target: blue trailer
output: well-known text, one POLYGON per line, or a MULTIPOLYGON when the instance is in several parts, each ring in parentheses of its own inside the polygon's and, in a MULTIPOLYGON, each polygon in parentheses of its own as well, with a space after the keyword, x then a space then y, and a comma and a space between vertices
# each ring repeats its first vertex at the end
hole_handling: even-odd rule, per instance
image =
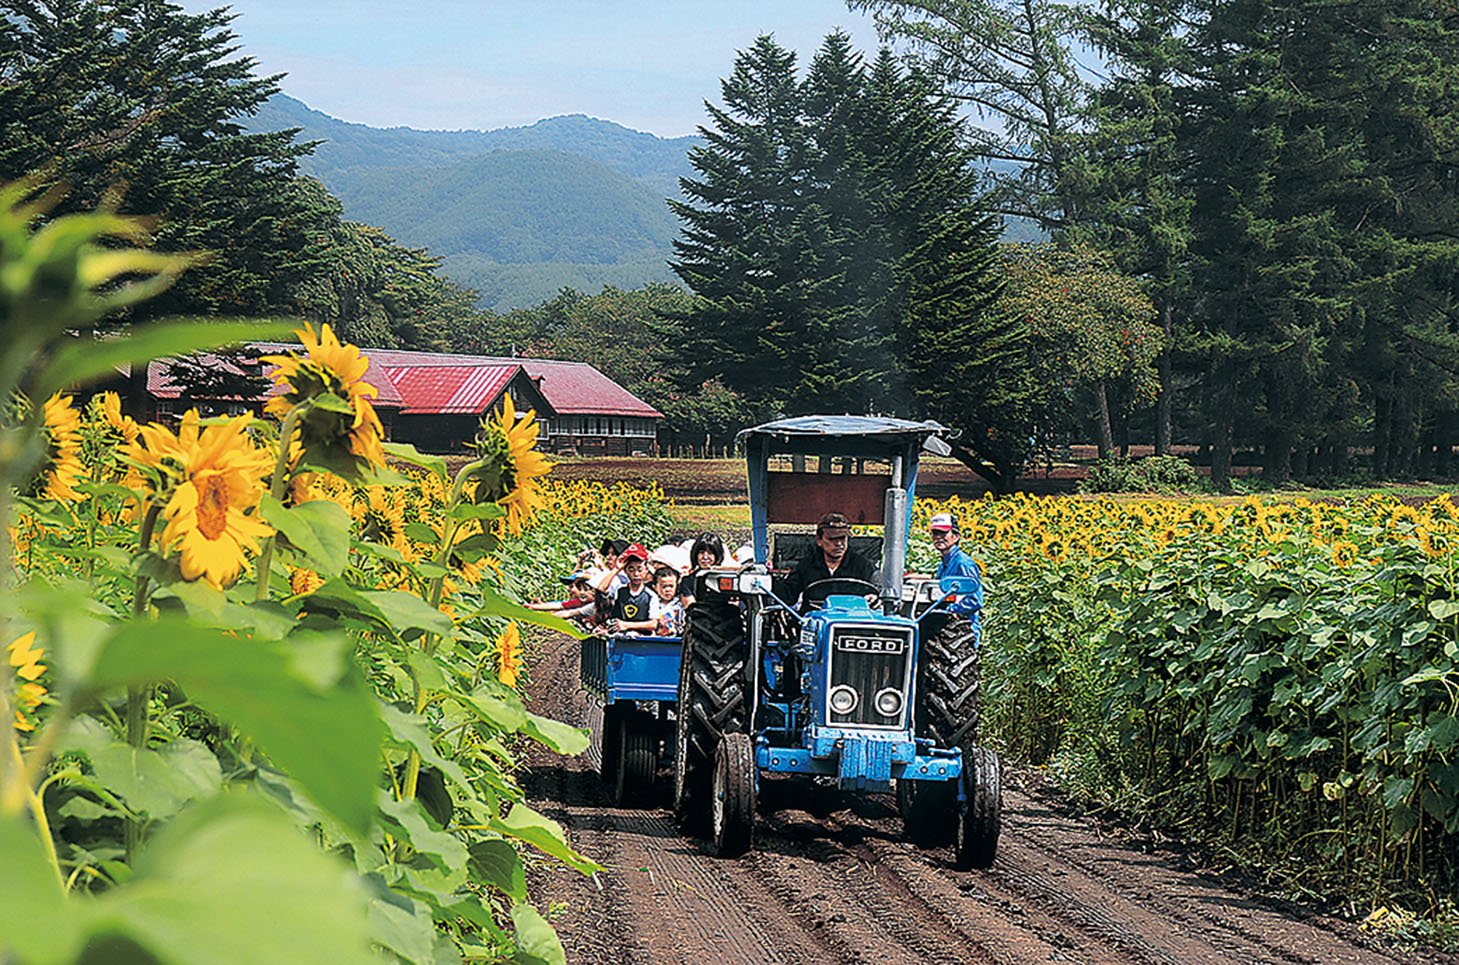
POLYGON ((671 710, 676 701, 682 642, 678 637, 639 636, 626 634, 603 637, 589 636, 582 641, 580 679, 588 698, 587 725, 590 733, 589 760, 609 786, 612 799, 621 806, 646 801, 663 749, 672 729, 671 710))

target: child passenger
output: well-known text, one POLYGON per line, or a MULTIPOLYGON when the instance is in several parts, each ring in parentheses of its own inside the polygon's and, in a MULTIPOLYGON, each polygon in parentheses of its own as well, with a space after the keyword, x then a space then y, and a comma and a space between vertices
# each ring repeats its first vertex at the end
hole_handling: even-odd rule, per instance
POLYGON ((589 572, 580 571, 561 579, 567 585, 569 596, 560 600, 528 603, 526 608, 548 613, 566 619, 576 619, 585 624, 592 624, 595 619, 595 592, 589 581, 589 572))

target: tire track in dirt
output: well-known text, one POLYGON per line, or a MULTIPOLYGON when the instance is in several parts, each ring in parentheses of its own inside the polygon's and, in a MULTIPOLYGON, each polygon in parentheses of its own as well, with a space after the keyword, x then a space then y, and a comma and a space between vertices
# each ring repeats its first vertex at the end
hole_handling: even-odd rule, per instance
MULTIPOLYGON (((544 904, 566 904, 568 913, 555 923, 573 962, 678 962, 763 961, 810 963, 835 960, 841 956, 803 926, 737 862, 720 862, 701 853, 695 843, 682 836, 664 811, 611 808, 596 773, 581 759, 566 760, 536 749, 528 757, 524 786, 536 806, 566 826, 576 847, 608 869, 595 877, 603 887, 583 886, 584 879, 565 867, 544 867, 534 880, 534 892, 544 904)), ((582 721, 585 697, 578 692, 575 642, 556 636, 539 640, 547 649, 533 667, 539 706, 533 709, 571 722, 582 721)))
MULTIPOLYGON (((696 965, 723 962, 947 962, 1208 963, 1257 962, 1386 965, 1401 961, 1455 961, 1436 953, 1402 955, 1371 950, 1343 936, 1352 926, 1302 915, 1237 894, 1180 866, 1175 856, 1155 853, 1106 837, 1094 823, 1066 816, 1029 792, 1005 788, 1004 831, 997 862, 987 871, 960 872, 950 867, 950 849, 919 850, 903 840, 900 818, 888 798, 843 799, 827 788, 773 792, 756 826, 756 851, 734 862, 708 856, 697 842, 681 835, 666 809, 614 809, 596 773, 581 759, 564 760, 539 747, 529 753, 523 783, 535 805, 564 824, 578 848, 608 868, 591 880, 555 864, 540 863, 531 870, 531 892, 544 908, 563 911, 554 921, 572 962, 684 962, 696 965)), ((572 722, 582 721, 587 699, 577 687, 577 644, 566 637, 535 635, 537 655, 532 661, 534 710, 572 722)))

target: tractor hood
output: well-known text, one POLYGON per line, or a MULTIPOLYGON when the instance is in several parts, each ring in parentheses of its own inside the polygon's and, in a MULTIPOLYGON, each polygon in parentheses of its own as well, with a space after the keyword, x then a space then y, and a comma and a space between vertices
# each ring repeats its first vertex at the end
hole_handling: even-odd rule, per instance
POLYGON ((826 450, 826 440, 843 442, 864 441, 868 448, 896 450, 914 441, 923 448, 938 455, 947 455, 951 450, 940 437, 948 433, 947 428, 934 421, 919 422, 890 418, 843 415, 810 415, 777 420, 743 430, 737 434, 736 441, 742 444, 757 438, 770 441, 774 450, 785 452, 803 451, 814 453, 826 450))

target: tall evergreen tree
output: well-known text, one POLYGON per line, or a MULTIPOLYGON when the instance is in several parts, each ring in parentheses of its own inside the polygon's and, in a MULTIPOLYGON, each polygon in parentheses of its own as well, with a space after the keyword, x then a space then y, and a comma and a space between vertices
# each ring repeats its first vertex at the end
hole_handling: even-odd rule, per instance
POLYGON ((206 250, 213 253, 208 270, 188 273, 163 296, 148 303, 149 313, 264 313, 287 308, 302 270, 300 251, 288 242, 290 226, 310 217, 307 201, 292 189, 298 157, 309 148, 294 141, 294 132, 248 133, 238 121, 278 90, 277 77, 258 77, 253 59, 237 55, 237 38, 229 27, 236 15, 224 8, 194 15, 164 0, 116 0, 104 4, 77 0, 30 0, 5 4, 0 25, 0 179, 13 179, 37 170, 70 188, 56 214, 91 209, 109 197, 124 211, 154 217, 157 246, 164 250, 206 250))
POLYGON ((806 147, 794 53, 779 46, 767 34, 737 57, 731 76, 720 83, 724 107, 705 103, 713 126, 699 128, 706 145, 692 149, 689 157, 700 178, 680 180, 687 202, 670 202, 683 224, 682 237, 673 242, 678 257, 671 267, 705 303, 685 330, 684 358, 690 385, 718 376, 750 399, 763 415, 781 411, 792 399, 804 373, 819 382, 824 373, 807 370, 799 352, 805 346, 827 344, 831 335, 826 320, 813 314, 814 289, 828 282, 817 270, 816 254, 824 249, 823 230, 807 220, 804 202, 806 147))
POLYGON ((832 34, 822 46, 805 81, 792 93, 785 85, 793 66, 765 37, 739 59, 725 90, 727 110, 711 112, 720 130, 704 132, 711 145, 694 158, 703 179, 683 182, 692 202, 676 206, 686 225, 678 272, 705 302, 683 326, 689 385, 718 375, 766 412, 850 411, 940 417, 964 431, 958 452, 969 464, 1005 485, 1026 453, 1030 410, 1026 369, 1014 362, 1026 333, 994 312, 996 219, 983 210, 975 169, 954 104, 923 74, 904 71, 884 49, 868 71, 842 34, 832 34), (771 152, 751 150, 746 90, 778 91, 777 103, 796 102, 795 130, 780 133, 777 165, 748 162, 771 152), (744 271, 750 255, 767 247, 759 218, 780 213, 778 242, 795 248, 786 273, 744 271), (792 304, 785 290, 793 292, 795 313, 765 313, 766 306, 792 304))
POLYGON ((991 120, 989 127, 971 126, 966 132, 976 155, 988 163, 993 209, 1002 214, 1035 219, 1043 228, 1056 234, 1083 225, 1091 173, 1084 144, 1088 85, 1078 72, 1070 49, 1077 25, 1073 6, 1056 0, 848 0, 849 8, 872 12, 882 39, 900 41, 951 96, 958 99, 977 116, 991 120))
POLYGON ((1183 149, 1181 97, 1187 82, 1190 0, 1103 0, 1098 10, 1090 10, 1085 22, 1089 38, 1102 55, 1108 79, 1092 96, 1092 143, 1098 157, 1091 187, 1091 221, 1095 237, 1116 256, 1120 268, 1143 281, 1159 315, 1165 346, 1158 359, 1159 388, 1154 449, 1157 455, 1170 454, 1172 443, 1172 411, 1176 388, 1174 366, 1178 314, 1189 293, 1190 215, 1194 200, 1185 178, 1190 159, 1183 149))

